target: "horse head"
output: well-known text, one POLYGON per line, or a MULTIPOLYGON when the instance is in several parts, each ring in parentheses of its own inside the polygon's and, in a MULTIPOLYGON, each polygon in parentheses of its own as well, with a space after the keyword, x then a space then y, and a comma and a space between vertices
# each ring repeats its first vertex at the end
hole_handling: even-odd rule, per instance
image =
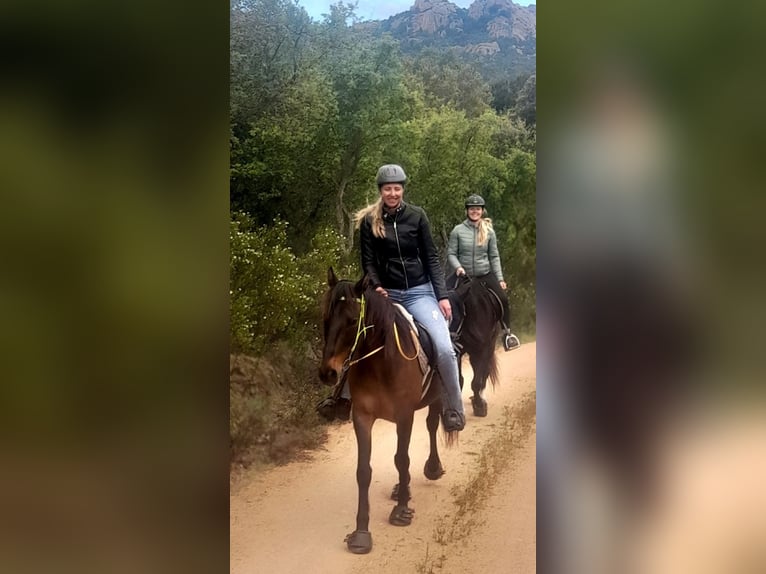
POLYGON ((325 292, 322 299, 322 310, 324 343, 322 359, 319 368, 319 376, 321 381, 326 384, 331 385, 336 383, 345 363, 351 352, 357 334, 361 305, 361 297, 368 285, 368 280, 366 276, 356 283, 351 281, 338 279, 331 266, 328 270, 328 288, 325 292))

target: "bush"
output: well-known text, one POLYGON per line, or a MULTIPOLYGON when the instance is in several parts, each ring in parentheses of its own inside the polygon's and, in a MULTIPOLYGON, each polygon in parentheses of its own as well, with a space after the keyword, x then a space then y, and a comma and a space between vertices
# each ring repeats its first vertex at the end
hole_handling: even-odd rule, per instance
POLYGON ((230 429, 231 461, 246 466, 256 460, 282 461, 299 449, 314 446, 324 433, 319 427, 320 421, 314 410, 315 403, 329 391, 320 385, 316 375, 316 367, 320 350, 319 300, 326 286, 327 268, 333 265, 337 270, 342 256, 343 239, 334 230, 322 229, 312 238, 310 250, 298 258, 287 244, 287 223, 277 220, 270 226, 255 226, 251 218, 243 213, 233 213, 230 232, 230 336, 232 356, 230 379, 230 429))
POLYGON ((328 266, 337 265, 342 252, 342 238, 331 229, 320 230, 312 240, 312 250, 298 258, 287 244, 287 222, 277 220, 270 226, 254 227, 251 217, 239 212, 233 214, 230 231, 230 338, 232 351, 259 355, 270 345, 279 341, 286 341, 296 346, 305 341, 317 342, 319 298, 325 286, 328 266))
POLYGON ((320 420, 314 409, 317 402, 328 393, 327 388, 319 384, 316 375, 316 362, 313 357, 299 355, 284 344, 273 347, 268 357, 257 358, 244 355, 230 355, 230 462, 239 467, 247 467, 254 463, 271 462, 284 462, 303 449, 316 447, 326 435, 326 430, 320 426, 320 420))

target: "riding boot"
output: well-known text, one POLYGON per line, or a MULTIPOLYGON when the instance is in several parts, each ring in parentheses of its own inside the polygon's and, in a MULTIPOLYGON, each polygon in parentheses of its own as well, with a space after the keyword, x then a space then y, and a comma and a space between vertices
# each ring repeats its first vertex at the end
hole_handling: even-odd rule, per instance
POLYGON ((442 423, 443 427, 446 432, 458 431, 463 430, 465 423, 465 418, 460 387, 458 382, 456 358, 449 356, 440 358, 439 365, 439 370, 442 377, 442 399, 443 403, 442 414, 442 423))
POLYGON ((346 421, 350 420, 350 413, 352 404, 348 387, 348 383, 346 381, 328 397, 319 402, 315 408, 319 415, 328 421, 332 421, 336 419, 346 421))

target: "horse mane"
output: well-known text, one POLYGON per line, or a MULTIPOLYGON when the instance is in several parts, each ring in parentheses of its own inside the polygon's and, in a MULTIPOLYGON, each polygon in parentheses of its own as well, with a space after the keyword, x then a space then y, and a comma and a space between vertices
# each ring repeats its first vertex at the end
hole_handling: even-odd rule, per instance
MULTIPOLYGON (((463 291, 461 299, 466 308, 466 314, 469 315, 468 308, 473 310, 464 322, 461 338, 471 347, 483 345, 485 341, 495 341, 499 333, 499 326, 497 320, 493 317, 494 303, 492 294, 483 286, 476 279, 467 284, 468 288, 463 291)), ((493 387, 499 382, 499 376, 497 362, 494 352, 489 355, 487 362, 488 376, 493 387)))
POLYGON ((402 352, 411 357, 418 351, 410 335, 411 326, 406 318, 402 315, 389 298, 383 296, 369 286, 364 293, 366 304, 365 316, 367 325, 375 325, 368 332, 368 344, 376 346, 383 345, 383 351, 386 362, 390 364, 396 357, 401 356, 394 332, 394 325, 396 325, 402 352))

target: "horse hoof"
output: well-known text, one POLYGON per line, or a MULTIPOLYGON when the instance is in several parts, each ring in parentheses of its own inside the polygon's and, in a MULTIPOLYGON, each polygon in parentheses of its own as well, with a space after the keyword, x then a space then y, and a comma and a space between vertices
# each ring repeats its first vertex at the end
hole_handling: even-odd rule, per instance
POLYGON ((437 480, 443 476, 446 472, 439 461, 432 465, 429 461, 427 461, 424 468, 424 474, 427 479, 432 480, 437 480))
MULTIPOLYGON (((391 497, 392 500, 398 501, 399 489, 399 484, 397 483, 393 488, 392 490, 391 497)), ((411 493, 408 485, 407 490, 407 500, 411 500, 411 493)))
POLYGON ((401 526, 407 526, 411 524, 414 512, 414 510, 404 505, 396 505, 389 516, 389 521, 392 525, 401 526))
POLYGON ((346 536, 345 541, 349 550, 353 553, 358 554, 365 554, 370 552, 372 548, 372 542, 371 533, 368 531, 364 531, 356 530, 346 536))
POLYGON ((487 403, 484 399, 480 398, 471 398, 474 415, 478 417, 486 417, 488 411, 487 407, 487 403))

